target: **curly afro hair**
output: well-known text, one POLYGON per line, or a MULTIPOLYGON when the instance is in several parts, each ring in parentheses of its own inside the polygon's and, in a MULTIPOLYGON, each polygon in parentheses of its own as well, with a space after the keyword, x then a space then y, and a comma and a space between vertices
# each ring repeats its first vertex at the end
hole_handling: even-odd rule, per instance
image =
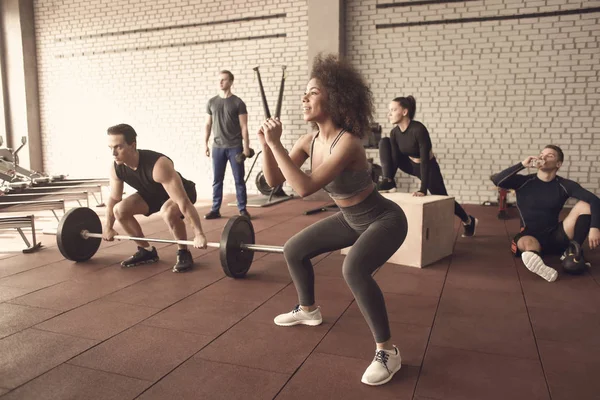
MULTIPOLYGON (((370 126, 373 120, 373 96, 371 91, 362 75, 347 62, 332 54, 328 55, 319 54, 314 59, 310 77, 316 78, 325 89, 329 99, 326 104, 326 110, 334 123, 357 137, 362 138, 370 131, 370 126)), ((315 123, 312 128, 317 128, 315 123)))

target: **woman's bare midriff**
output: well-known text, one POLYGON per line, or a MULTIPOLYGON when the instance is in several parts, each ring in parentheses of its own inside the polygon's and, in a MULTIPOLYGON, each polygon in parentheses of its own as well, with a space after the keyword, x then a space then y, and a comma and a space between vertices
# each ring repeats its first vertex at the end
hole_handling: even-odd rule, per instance
POLYGON ((360 203, 366 199, 375 189, 375 184, 367 188, 353 196, 349 198, 345 199, 334 199, 335 204, 339 207, 350 207, 360 203))
MULTIPOLYGON (((409 159, 413 162, 418 164, 421 163, 421 159, 419 158, 414 158, 409 156, 409 159)), ((430 153, 430 160, 434 158, 435 157, 432 151, 430 153)))

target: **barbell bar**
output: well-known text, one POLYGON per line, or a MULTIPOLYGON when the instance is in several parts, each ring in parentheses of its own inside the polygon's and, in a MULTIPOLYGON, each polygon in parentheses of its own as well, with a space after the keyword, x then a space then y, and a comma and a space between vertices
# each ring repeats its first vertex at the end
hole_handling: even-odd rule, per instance
MULTIPOLYGON (((102 233, 97 233, 103 229, 99 216, 92 210, 86 207, 80 207, 69 210, 62 218, 56 230, 44 230, 43 233, 47 235, 56 235, 58 248, 64 257, 73 261, 80 262, 89 260, 98 250, 102 241, 102 233)), ((242 216, 234 216, 227 221, 222 233, 220 243, 208 242, 206 247, 219 248, 221 265, 226 275, 235 278, 243 278, 251 266, 254 252, 283 253, 283 247, 255 244, 254 240, 255 236, 253 227, 249 218, 242 216)), ((135 237, 120 235, 115 235, 114 240, 133 240, 193 246, 194 241, 135 237)))
MULTIPOLYGON (((193 246, 195 242, 188 240, 174 240, 155 238, 136 237, 121 235, 115 235, 114 240, 133 240, 164 243, 193 246)), ((279 253, 283 253, 283 248, 281 247, 265 245, 250 244, 240 243, 240 249, 258 252, 279 253)), ((88 232, 87 230, 82 230, 81 233, 84 239, 91 238, 97 238, 102 239, 103 235, 101 234, 88 232)), ((214 242, 207 242, 207 247, 220 248, 222 244, 214 242)), ((238 218, 237 216, 232 218, 238 218)))

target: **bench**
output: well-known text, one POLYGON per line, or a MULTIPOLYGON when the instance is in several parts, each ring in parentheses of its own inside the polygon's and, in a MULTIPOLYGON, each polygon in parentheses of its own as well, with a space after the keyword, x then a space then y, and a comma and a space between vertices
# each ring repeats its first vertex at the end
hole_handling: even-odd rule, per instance
POLYGON ((33 215, 29 215, 25 216, 20 216, 0 217, 0 229, 16 229, 25 243, 27 247, 21 251, 24 253, 31 253, 42 247, 41 242, 36 242, 35 224, 35 220, 33 215), (23 231, 24 228, 31 228, 32 236, 32 242, 29 242, 23 231))
POLYGON ((54 200, 77 201, 80 206, 82 206, 81 201, 85 201, 85 206, 89 207, 88 191, 74 191, 72 192, 44 193, 39 194, 35 193, 31 193, 9 194, 0 196, 0 203, 11 202, 17 202, 39 200, 54 200))
POLYGON ((46 183, 38 186, 67 186, 88 185, 92 185, 92 184, 105 186, 109 186, 109 179, 104 179, 98 178, 100 179, 88 179, 66 180, 59 180, 46 183))
POLYGON ((54 210, 62 210, 64 215, 65 209, 64 200, 40 200, 38 201, 31 201, 9 202, 0 202, 0 212, 23 212, 46 211, 51 210, 58 222, 60 219, 54 210))
POLYGON ((8 191, 6 192, 16 191, 16 192, 24 190, 29 187, 29 183, 28 182, 16 181, 11 182, 10 180, 10 176, 8 180, 3 179, 3 176, 0 172, 0 180, 4 180, 4 182, 0 184, 3 190, 8 191))
POLYGON ((47 183, 51 182, 51 177, 49 177, 43 176, 45 177, 36 177, 28 178, 26 179, 30 179, 34 185, 39 184, 47 183))
POLYGON ((62 185, 60 186, 38 186, 26 188, 20 193, 35 193, 39 194, 44 193, 52 193, 69 191, 78 190, 86 191, 93 196, 96 201, 98 207, 104 206, 103 199, 102 186, 106 186, 99 184, 83 184, 85 185, 69 186, 62 185), (100 198, 99 202, 94 193, 98 193, 100 198))
MULTIPOLYGON (((53 182, 44 183, 40 185, 34 185, 37 186, 50 188, 57 187, 62 187, 73 186, 75 188, 73 190, 77 190, 76 188, 80 188, 81 186, 96 185, 104 186, 108 188, 110 185, 110 180, 106 178, 92 178, 88 179, 82 179, 51 181, 53 182)), ((105 205, 103 201, 102 191, 101 189, 97 192, 90 192, 96 201, 98 207, 102 207, 105 205), (99 193, 100 200, 99 202, 94 193, 99 193)))

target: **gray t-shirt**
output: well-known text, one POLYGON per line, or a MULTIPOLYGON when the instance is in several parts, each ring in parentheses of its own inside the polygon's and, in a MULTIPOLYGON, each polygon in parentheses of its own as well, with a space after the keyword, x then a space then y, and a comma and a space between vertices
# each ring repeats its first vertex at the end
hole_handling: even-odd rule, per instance
POLYGON ((239 147, 243 145, 239 116, 247 114, 246 104, 238 97, 233 95, 227 98, 223 98, 217 95, 209 100, 207 104, 206 111, 213 118, 213 146, 220 148, 228 148, 239 147))

